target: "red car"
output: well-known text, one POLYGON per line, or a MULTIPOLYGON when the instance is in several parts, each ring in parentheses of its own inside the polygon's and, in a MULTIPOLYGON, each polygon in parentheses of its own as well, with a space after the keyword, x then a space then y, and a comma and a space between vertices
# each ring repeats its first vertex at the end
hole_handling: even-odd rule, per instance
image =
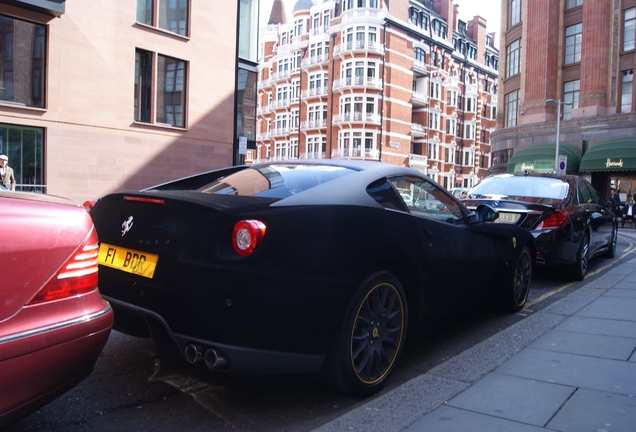
POLYGON ((92 371, 99 354, 108 340, 113 320, 113 312, 109 304, 103 300, 98 290, 98 238, 90 216, 86 210, 66 199, 42 195, 0 191, 0 428, 36 410, 76 385, 92 371))

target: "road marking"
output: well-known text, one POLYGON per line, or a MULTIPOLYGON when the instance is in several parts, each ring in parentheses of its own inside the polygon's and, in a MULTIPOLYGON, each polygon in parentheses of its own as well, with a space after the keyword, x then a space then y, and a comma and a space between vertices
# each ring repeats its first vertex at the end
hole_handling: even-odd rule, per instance
POLYGON ((162 375, 162 366, 160 358, 155 358, 155 368, 153 373, 147 381, 152 382, 161 381, 177 389, 183 393, 190 395, 197 404, 234 428, 243 416, 240 412, 232 408, 220 397, 216 394, 224 387, 199 380, 193 377, 177 373, 162 375))

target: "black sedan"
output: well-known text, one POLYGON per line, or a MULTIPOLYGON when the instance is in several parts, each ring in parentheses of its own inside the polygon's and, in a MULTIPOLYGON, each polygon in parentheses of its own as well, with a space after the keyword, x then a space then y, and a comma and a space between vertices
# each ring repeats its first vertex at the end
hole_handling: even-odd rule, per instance
POLYGON ((532 235, 517 226, 482 223, 497 217, 496 211, 482 205, 473 213, 432 180, 414 170, 381 162, 326 161, 284 162, 235 167, 205 173, 135 192, 114 193, 98 200, 91 212, 101 241, 99 286, 115 311, 115 329, 131 335, 153 338, 157 345, 175 349, 188 362, 219 371, 248 374, 305 373, 320 371, 337 390, 358 395, 372 394, 383 386, 404 346, 407 329, 422 325, 430 319, 499 301, 514 312, 522 309, 527 299, 536 251, 532 235))
POLYGON ((488 204, 499 211, 498 222, 515 224, 529 230, 535 238, 537 247, 537 264, 567 267, 573 279, 582 280, 587 273, 589 259, 599 254, 612 259, 615 255, 617 240, 617 218, 611 211, 611 206, 606 203, 592 185, 586 179, 574 175, 502 174, 489 177, 468 191, 468 198, 463 201, 470 208, 475 208, 481 204, 488 204))

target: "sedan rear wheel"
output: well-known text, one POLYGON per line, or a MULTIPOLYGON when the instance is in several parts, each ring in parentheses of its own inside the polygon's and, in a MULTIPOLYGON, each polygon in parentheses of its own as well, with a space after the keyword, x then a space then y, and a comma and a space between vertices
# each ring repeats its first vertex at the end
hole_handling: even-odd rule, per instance
POLYGON ((382 388, 403 348, 406 333, 407 313, 405 295, 400 283, 393 275, 387 272, 379 272, 370 277, 358 287, 350 302, 327 366, 327 370, 331 383, 337 390, 354 395, 365 396, 376 392, 382 388))
POLYGON ((531 280, 533 269, 533 261, 530 249, 525 245, 516 263, 512 289, 510 293, 508 304, 510 309, 514 312, 522 310, 527 300, 531 284, 531 280))
POLYGON ((573 265, 572 270, 572 278, 576 280, 583 280, 588 271, 589 257, 589 236, 586 234, 584 234, 580 244, 579 249, 577 256, 577 262, 573 265))

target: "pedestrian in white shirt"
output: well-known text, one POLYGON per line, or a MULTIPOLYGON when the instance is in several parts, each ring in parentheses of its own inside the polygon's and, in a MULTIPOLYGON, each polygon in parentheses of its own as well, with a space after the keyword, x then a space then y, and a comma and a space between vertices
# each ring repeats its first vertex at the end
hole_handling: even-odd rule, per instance
POLYGON ((633 227, 634 225, 634 220, 635 210, 633 200, 629 199, 623 209, 621 223, 621 228, 623 228, 625 224, 626 220, 631 220, 632 224, 633 227))

